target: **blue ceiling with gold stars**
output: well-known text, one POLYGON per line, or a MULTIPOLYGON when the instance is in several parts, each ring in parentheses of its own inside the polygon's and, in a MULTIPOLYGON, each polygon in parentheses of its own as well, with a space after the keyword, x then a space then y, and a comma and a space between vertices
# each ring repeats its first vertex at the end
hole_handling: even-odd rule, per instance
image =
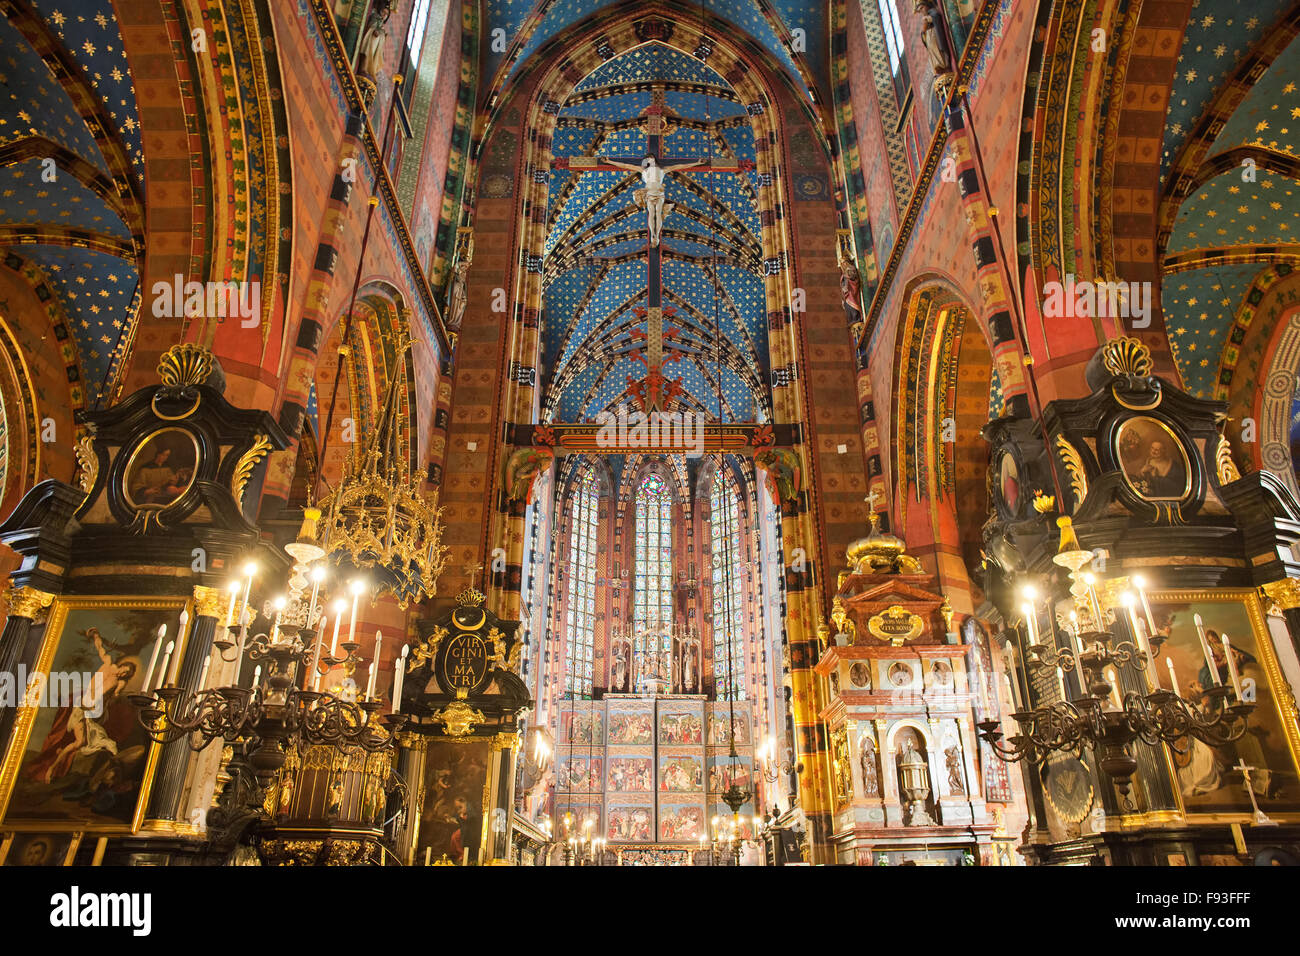
MULTIPOLYGON (((543 418, 552 421, 584 421, 621 404, 634 407, 627 388, 646 374, 648 281, 646 214, 633 197, 642 184, 636 172, 617 170, 572 171, 553 169, 548 199, 549 235, 545 245, 542 338, 543 418)), ((759 221, 753 171, 695 171, 668 173, 667 201, 674 205, 665 217, 661 246, 663 305, 673 313, 664 317, 664 378, 679 379, 683 393, 673 407, 733 422, 770 418, 769 375, 759 221)), ((733 89, 707 65, 660 44, 649 44, 612 59, 579 83, 559 114, 552 148, 557 158, 604 156, 638 164, 649 148, 642 113, 659 97, 669 122, 661 147, 661 166, 711 159, 730 164, 756 159, 752 131, 733 89), (643 92, 625 92, 628 81, 649 85, 643 92)))
POLYGON ((1230 74, 1290 5, 1290 0, 1255 0, 1241 4, 1213 4, 1195 0, 1180 50, 1166 118, 1160 175, 1163 180, 1185 139, 1230 74))
MULTIPOLYGON (((1276 261, 1268 246, 1300 243, 1300 181, 1258 166, 1254 169, 1234 168, 1202 183, 1180 206, 1165 254, 1204 257, 1207 265, 1163 276, 1160 301, 1172 351, 1187 390, 1200 397, 1214 397, 1220 363, 1232 324, 1255 280, 1276 261)), ((1274 61, 1228 119, 1209 150, 1207 159, 1242 146, 1290 157, 1300 156, 1300 42, 1293 41, 1274 61)), ((1247 25, 1223 23, 1215 42, 1227 43, 1247 25)), ((1203 18, 1189 28, 1189 36, 1206 31, 1203 18)), ((1258 40, 1259 24, 1252 27, 1258 40)), ((1208 91, 1201 105, 1208 105, 1208 91)))
MULTIPOLYGON (((808 84, 800 67, 812 77, 813 85, 829 90, 826 72, 827 37, 826 28, 827 4, 802 0, 705 0, 702 4, 709 12, 735 26, 765 50, 780 68, 784 69, 804 95, 808 95, 808 84)), ((495 75, 507 55, 516 57, 506 75, 510 78, 539 50, 550 41, 605 7, 615 5, 609 0, 486 0, 486 17, 489 37, 498 29, 504 39, 504 49, 488 49, 488 75, 495 75), (516 45, 525 21, 536 9, 541 15, 536 28, 516 45)))
POLYGON ((77 108, 74 92, 82 81, 93 91, 93 109, 107 136, 116 140, 129 166, 127 192, 143 195, 144 173, 141 133, 133 84, 110 0, 85 0, 72 4, 56 0, 31 0, 47 42, 59 45, 83 73, 61 84, 30 40, 9 20, 0 23, 0 145, 10 149, 10 162, 0 169, 0 226, 26 240, 11 247, 23 262, 38 269, 58 298, 76 345, 79 375, 90 401, 97 399, 127 338, 124 333, 138 305, 138 278, 130 231, 123 218, 111 167, 77 108), (90 165, 76 170, 47 162, 48 141, 90 165))

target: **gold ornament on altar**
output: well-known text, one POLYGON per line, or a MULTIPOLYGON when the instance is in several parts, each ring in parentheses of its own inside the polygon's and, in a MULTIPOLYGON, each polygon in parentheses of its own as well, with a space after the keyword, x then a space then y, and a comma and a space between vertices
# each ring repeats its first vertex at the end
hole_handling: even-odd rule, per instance
POLYGON ((900 605, 893 605, 869 619, 867 626, 870 633, 879 639, 890 642, 894 646, 902 646, 906 641, 914 639, 924 631, 924 620, 900 605))
POLYGON ((420 488, 427 477, 424 469, 412 475, 404 425, 397 398, 404 391, 406 358, 411 342, 401 333, 383 409, 363 448, 349 453, 340 484, 323 498, 319 506, 325 515, 324 547, 332 556, 346 556, 357 568, 373 568, 377 573, 377 592, 390 591, 403 609, 412 601, 436 594, 437 580, 445 567, 448 549, 443 543, 442 512, 435 495, 425 495, 420 488))
POLYGON ((458 694, 458 698, 433 715, 434 719, 440 721, 444 724, 445 732, 449 737, 462 737, 470 734, 475 724, 482 723, 486 720, 484 714, 467 703, 458 694))
POLYGON ((905 554, 906 544, 901 538, 879 529, 879 514, 873 510, 869 514, 870 532, 867 536, 856 540, 849 545, 847 553, 850 568, 857 574, 921 574, 923 568, 915 558, 905 554))
POLYGON ((201 346, 191 343, 182 343, 168 349, 162 356, 157 367, 157 371, 164 386, 171 388, 180 388, 202 384, 208 377, 211 371, 213 357, 209 351, 201 346))
POLYGON ((1113 375, 1125 375, 1143 377, 1152 375, 1153 365, 1149 348, 1136 337, 1124 336, 1110 341, 1102 348, 1102 364, 1113 375))

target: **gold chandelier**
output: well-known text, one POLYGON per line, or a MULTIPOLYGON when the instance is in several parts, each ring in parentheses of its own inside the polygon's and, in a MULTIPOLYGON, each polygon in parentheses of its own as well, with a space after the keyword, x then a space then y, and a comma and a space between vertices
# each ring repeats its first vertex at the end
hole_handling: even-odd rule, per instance
POLYGON ((407 454, 403 451, 398 406, 399 387, 405 383, 406 356, 412 346, 403 331, 396 350, 395 364, 380 417, 364 445, 349 452, 340 483, 326 494, 319 505, 323 514, 322 547, 336 564, 346 557, 354 567, 375 569, 376 580, 372 584, 373 593, 392 592, 403 610, 409 602, 436 594, 436 581, 446 565, 448 548, 443 543, 442 511, 437 502, 437 494, 425 495, 420 488, 428 478, 425 468, 412 475, 407 454))

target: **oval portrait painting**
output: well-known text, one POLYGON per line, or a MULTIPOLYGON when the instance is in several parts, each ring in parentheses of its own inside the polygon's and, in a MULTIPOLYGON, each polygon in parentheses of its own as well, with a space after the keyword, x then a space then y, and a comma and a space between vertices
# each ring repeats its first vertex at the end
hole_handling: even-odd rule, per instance
POLYGON ((153 433, 134 452, 126 467, 123 479, 123 491, 126 502, 136 509, 163 509, 175 502, 193 486, 199 447, 190 431, 176 427, 168 427, 153 433))
POLYGON ((1154 418, 1139 416, 1124 421, 1116 433, 1116 454, 1126 481, 1137 495, 1147 500, 1180 500, 1189 493, 1191 485, 1191 467, 1182 445, 1167 425, 1154 418))

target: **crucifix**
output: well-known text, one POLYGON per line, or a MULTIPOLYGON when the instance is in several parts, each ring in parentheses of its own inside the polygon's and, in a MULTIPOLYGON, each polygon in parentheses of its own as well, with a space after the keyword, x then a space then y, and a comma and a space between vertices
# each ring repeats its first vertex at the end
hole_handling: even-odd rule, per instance
POLYGON ((1243 775, 1245 788, 1251 801, 1254 812, 1254 818, 1253 822, 1255 826, 1278 826, 1278 822, 1271 819, 1259 807, 1251 779, 1251 773, 1259 769, 1247 765, 1243 758, 1232 768, 1240 771, 1243 775))
POLYGON ((868 504, 870 514, 876 514, 876 503, 884 497, 877 488, 873 488, 869 494, 864 499, 868 504))
POLYGON ((470 576, 470 588, 474 590, 476 581, 477 574, 483 570, 484 566, 481 562, 476 564, 468 564, 463 567, 463 571, 470 576))
POLYGON ((662 140, 677 128, 671 121, 672 112, 665 102, 665 87, 658 85, 652 90, 652 103, 642 112, 648 152, 644 157, 621 156, 569 157, 555 161, 555 167, 568 169, 573 175, 598 171, 629 170, 640 174, 644 187, 635 193, 636 202, 647 211, 647 301, 645 309, 636 309, 637 314, 645 317, 647 332, 633 332, 633 338, 644 338, 646 374, 639 382, 629 378, 627 394, 633 395, 645 411, 658 408, 683 391, 680 377, 670 382, 663 377, 662 365, 680 358, 680 353, 673 351, 665 359, 664 340, 674 338, 679 330, 664 331, 663 316, 673 314, 673 308, 663 306, 663 273, 660 241, 664 219, 673 210, 673 204, 665 202, 667 173, 691 169, 702 171, 739 174, 755 167, 754 162, 692 157, 664 157, 662 140))

